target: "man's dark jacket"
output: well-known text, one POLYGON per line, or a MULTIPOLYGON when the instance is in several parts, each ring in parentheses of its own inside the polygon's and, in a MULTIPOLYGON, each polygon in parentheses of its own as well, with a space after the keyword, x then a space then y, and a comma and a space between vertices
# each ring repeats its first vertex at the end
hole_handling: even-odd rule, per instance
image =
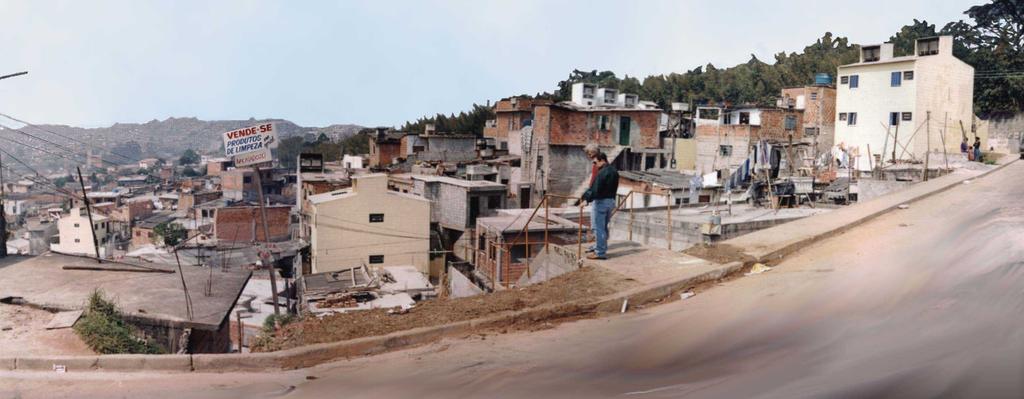
POLYGON ((599 170, 594 180, 589 189, 585 193, 583 198, 587 201, 592 201, 600 199, 615 199, 619 181, 619 176, 618 172, 614 166, 608 164, 599 170))

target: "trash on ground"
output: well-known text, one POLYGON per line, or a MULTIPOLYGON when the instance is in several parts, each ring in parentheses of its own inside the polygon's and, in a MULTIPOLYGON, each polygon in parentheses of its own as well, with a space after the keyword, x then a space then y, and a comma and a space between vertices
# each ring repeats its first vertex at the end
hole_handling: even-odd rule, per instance
POLYGON ((964 184, 971 184, 972 181, 970 180, 965 180, 961 183, 964 184))
POLYGON ((752 268, 750 272, 746 273, 746 275, 751 275, 760 274, 764 272, 770 271, 772 268, 767 266, 762 263, 755 263, 752 268))
POLYGON ((685 292, 680 294, 680 300, 684 300, 689 298, 695 296, 695 293, 691 292, 685 292))
POLYGON ((901 204, 897 206, 899 207, 897 208, 902 209, 908 209, 909 207, 909 205, 907 204, 901 204))
POLYGON ((628 307, 628 299, 624 299, 624 301, 623 301, 620 313, 625 313, 628 307))

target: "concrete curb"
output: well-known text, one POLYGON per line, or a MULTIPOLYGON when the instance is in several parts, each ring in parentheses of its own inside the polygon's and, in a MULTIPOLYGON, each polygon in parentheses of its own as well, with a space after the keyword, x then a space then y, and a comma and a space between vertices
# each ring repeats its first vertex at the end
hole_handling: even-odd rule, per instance
MULTIPOLYGON (((763 248, 759 250, 747 249, 742 252, 758 262, 764 263, 777 262, 805 247, 825 239, 835 236, 892 211, 902 204, 907 204, 919 201, 949 190, 960 185, 965 181, 979 179, 1015 163, 1019 159, 1015 158, 992 169, 973 176, 965 176, 959 179, 953 179, 949 182, 941 186, 916 196, 898 201, 894 201, 890 198, 881 197, 873 201, 888 199, 894 203, 881 209, 858 218, 853 223, 846 223, 824 232, 794 242, 790 242, 766 252, 763 248)), ((761 230, 767 231, 772 229, 761 230)))

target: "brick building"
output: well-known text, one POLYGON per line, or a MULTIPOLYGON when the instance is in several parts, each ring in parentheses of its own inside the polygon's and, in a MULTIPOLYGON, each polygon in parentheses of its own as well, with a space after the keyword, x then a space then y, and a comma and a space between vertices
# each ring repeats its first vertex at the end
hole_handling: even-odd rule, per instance
POLYGON ((828 152, 834 144, 836 109, 836 89, 827 84, 816 84, 808 86, 782 89, 779 107, 802 111, 803 136, 805 141, 813 144, 817 143, 818 153, 828 152))
POLYGON ((369 148, 370 152, 369 167, 374 168, 382 168, 392 164, 396 159, 403 158, 402 151, 402 138, 406 133, 400 132, 389 131, 385 128, 377 128, 374 136, 369 137, 369 148))
POLYGON ((555 104, 545 101, 532 101, 522 98, 501 100, 495 105, 496 119, 485 128, 485 137, 507 142, 509 154, 521 156, 520 180, 511 182, 510 192, 519 193, 530 192, 531 200, 520 202, 535 204, 547 193, 578 196, 586 190, 591 164, 583 152, 583 147, 589 144, 598 144, 620 170, 642 170, 666 167, 671 154, 661 146, 662 112, 654 103, 639 100, 635 94, 619 93, 615 90, 584 83, 573 84, 572 100, 555 104))
MULTIPOLYGON (((266 242, 263 228, 260 210, 259 206, 232 206, 217 209, 213 217, 214 221, 214 238, 220 242, 266 242)), ((291 206, 278 205, 266 207, 267 223, 270 230, 270 242, 282 242, 290 239, 291 206)))
POLYGON ((696 128, 697 152, 696 170, 700 175, 723 169, 733 170, 740 166, 748 157, 750 148, 760 140, 767 140, 775 142, 800 142, 803 137, 803 112, 796 109, 757 107, 720 108, 712 107, 699 107, 697 111, 696 128))

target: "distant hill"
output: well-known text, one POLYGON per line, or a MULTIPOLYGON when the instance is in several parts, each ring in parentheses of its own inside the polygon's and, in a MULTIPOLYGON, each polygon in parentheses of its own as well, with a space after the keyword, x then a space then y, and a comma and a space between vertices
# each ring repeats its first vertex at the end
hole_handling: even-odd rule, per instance
MULTIPOLYGON (((195 118, 169 118, 163 121, 155 120, 144 123, 117 123, 109 127, 95 128, 85 128, 62 125, 38 125, 41 129, 27 127, 22 129, 27 133, 58 142, 74 148, 84 154, 88 148, 48 132, 53 132, 134 158, 152 157, 177 158, 187 149, 192 149, 202 154, 218 154, 222 143, 219 133, 266 122, 275 122, 281 139, 298 136, 314 141, 321 133, 334 140, 340 140, 356 134, 365 127, 352 124, 336 124, 323 127, 304 127, 283 119, 216 120, 206 121, 195 118)), ((17 153, 23 154, 38 164, 51 164, 47 155, 16 145, 11 145, 17 153)), ((125 163, 126 159, 111 155, 105 155, 104 159, 112 162, 125 163)), ((33 139, 21 136, 27 144, 38 146, 42 144, 33 139)), ((19 136, 11 133, 5 133, 3 138, 19 136)))

